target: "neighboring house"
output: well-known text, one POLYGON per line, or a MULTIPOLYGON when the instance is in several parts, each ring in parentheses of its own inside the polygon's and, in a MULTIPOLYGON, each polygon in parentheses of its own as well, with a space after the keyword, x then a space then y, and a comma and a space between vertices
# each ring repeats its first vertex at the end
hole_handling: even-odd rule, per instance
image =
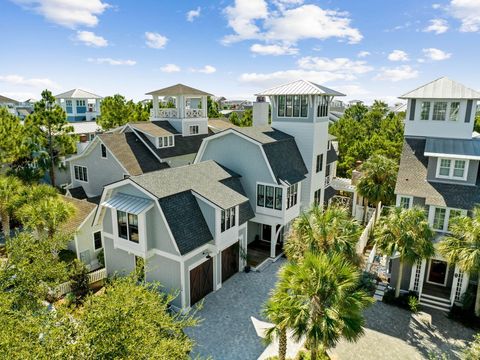
POLYGON ((69 242, 68 249, 74 252, 79 260, 83 261, 91 271, 95 270, 101 266, 97 257, 103 247, 102 242, 102 229, 101 224, 94 225, 94 219, 97 208, 96 204, 84 200, 80 200, 67 196, 62 196, 63 200, 75 207, 75 214, 62 226, 62 230, 73 233, 73 240, 69 242))
POLYGON ((269 96, 272 109, 272 124, 268 127, 268 102, 254 102, 254 127, 236 127, 227 129, 205 139, 194 162, 213 160, 241 175, 241 182, 255 214, 254 218, 248 223, 248 253, 260 262, 269 257, 274 258, 280 254, 283 241, 283 235, 301 211, 308 208, 315 202, 320 204, 328 203, 335 191, 325 191, 330 187, 335 171, 336 154, 331 144, 328 132, 328 122, 329 104, 334 96, 344 96, 341 93, 307 81, 301 80, 261 92, 258 96, 269 96))
POLYGON ((57 102, 67 114, 67 120, 71 122, 82 121, 95 121, 100 115, 100 103, 103 97, 80 89, 74 89, 61 94, 55 95, 57 102))
POLYGON ((173 305, 179 308, 187 308, 196 303, 210 292, 219 289, 225 281, 244 266, 239 249, 246 247, 247 221, 254 215, 240 181, 240 176, 212 161, 206 161, 201 163, 153 172, 128 178, 106 186, 101 199, 102 210, 98 213, 98 222, 103 224, 103 240, 105 248, 105 266, 109 275, 130 273, 139 265, 138 260, 143 259, 146 281, 158 281, 169 291, 179 291, 177 298, 173 301, 173 305))
POLYGON ((0 107, 3 107, 7 109, 9 113, 13 115, 17 115, 16 107, 19 103, 19 102, 13 99, 0 95, 0 107))
MULTIPOLYGON (((409 208, 415 205, 424 207, 428 213, 428 221, 437 233, 435 244, 448 232, 450 220, 455 216, 468 214, 476 204, 480 204, 480 176, 479 172, 480 150, 480 139, 473 137, 475 110, 480 93, 444 77, 409 92, 400 98, 408 100, 405 124, 405 137, 398 176, 395 190, 397 206, 409 208)), ((403 274, 401 289, 418 292, 421 304, 446 310, 453 304, 459 302, 469 283, 469 276, 461 271, 456 265, 447 263, 439 253, 432 258, 421 261, 411 266, 406 265, 403 274)), ((391 283, 395 283, 398 276, 399 261, 394 256, 391 262, 391 283)))

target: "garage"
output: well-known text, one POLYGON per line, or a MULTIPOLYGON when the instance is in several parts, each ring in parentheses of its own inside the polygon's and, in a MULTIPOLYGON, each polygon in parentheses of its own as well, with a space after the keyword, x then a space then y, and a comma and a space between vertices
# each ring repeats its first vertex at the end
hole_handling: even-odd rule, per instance
POLYGON ((222 268, 222 283, 228 279, 233 275, 239 271, 239 246, 238 242, 222 251, 222 256, 221 260, 222 268))
POLYGON ((205 261, 201 264, 194 268, 190 270, 190 306, 192 306, 203 298, 208 294, 213 291, 213 259, 211 258, 205 261))

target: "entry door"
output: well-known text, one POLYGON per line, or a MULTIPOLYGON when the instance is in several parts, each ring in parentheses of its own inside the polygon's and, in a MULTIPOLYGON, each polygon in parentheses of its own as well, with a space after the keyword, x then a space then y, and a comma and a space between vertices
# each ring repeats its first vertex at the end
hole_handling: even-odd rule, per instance
POLYGON ((266 241, 271 241, 271 226, 269 225, 262 224, 262 239, 266 241))
POLYGON ((239 246, 238 242, 222 251, 222 283, 233 275, 239 271, 239 246))
POLYGON ((430 262, 430 269, 428 277, 428 281, 435 284, 444 285, 446 284, 448 267, 447 263, 445 261, 437 260, 432 259, 430 262))
POLYGON ((213 259, 211 258, 189 271, 190 273, 190 306, 192 306, 203 298, 209 293, 213 291, 213 259))

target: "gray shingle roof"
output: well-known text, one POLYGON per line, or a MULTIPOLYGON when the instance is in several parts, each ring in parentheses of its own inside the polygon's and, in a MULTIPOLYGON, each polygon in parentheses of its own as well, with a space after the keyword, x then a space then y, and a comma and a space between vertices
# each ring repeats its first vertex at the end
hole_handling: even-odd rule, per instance
MULTIPOLYGON (((255 217, 255 215, 250 203, 250 201, 247 201, 239 205, 239 224, 242 224, 255 217)), ((221 181, 221 183, 246 197, 247 197, 240 180, 241 179, 237 177, 233 177, 221 181)))
POLYGON ((159 156, 162 160, 174 157, 191 154, 196 154, 198 151, 204 138, 208 137, 211 134, 206 134, 190 136, 182 136, 176 135, 174 142, 175 146, 171 147, 163 148, 158 149, 149 141, 145 134, 138 132, 138 134, 146 143, 149 148, 159 156))
POLYGON ((477 178, 476 186, 473 186, 427 181, 427 176, 428 158, 424 155, 426 139, 422 138, 406 138, 404 142, 395 190, 395 194, 407 195, 425 199, 426 205, 449 207, 471 210, 476 204, 480 204, 480 179, 477 178))
POLYGON ((154 137, 159 137, 180 134, 168 121, 144 121, 142 122, 129 123, 129 125, 135 129, 143 132, 154 137))
POLYGON ((457 155, 463 157, 467 157, 470 159, 475 159, 480 160, 480 139, 449 139, 431 138, 426 139, 425 154, 427 156, 450 155, 457 155))
POLYGON ((207 199, 221 208, 226 209, 244 203, 249 198, 221 183, 221 181, 237 175, 213 161, 206 161, 206 162, 152 172, 147 174, 131 177, 130 179, 148 191, 159 199, 190 190, 207 199))
POLYGON ((252 127, 236 128, 232 131, 236 131, 258 142, 262 145, 268 161, 277 180, 280 184, 280 180, 293 184, 303 180, 308 172, 294 137, 281 131, 268 126, 252 127))
POLYGON ((183 255, 211 241, 213 237, 208 227, 195 197, 190 191, 186 191, 178 193, 159 199, 159 203, 161 207, 177 245, 181 254, 183 255))

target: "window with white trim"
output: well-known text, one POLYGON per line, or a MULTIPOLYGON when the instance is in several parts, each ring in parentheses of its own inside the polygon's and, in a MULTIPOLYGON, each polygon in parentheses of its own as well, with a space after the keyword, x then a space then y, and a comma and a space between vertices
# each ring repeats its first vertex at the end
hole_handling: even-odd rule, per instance
POLYGON ((174 146, 174 136, 172 135, 170 135, 168 136, 159 137, 158 140, 158 148, 163 148, 170 147, 174 146))
POLYGON ((462 180, 466 180, 467 176, 468 168, 468 160, 459 159, 455 159, 439 158, 437 162, 437 170, 436 174, 437 178, 451 179, 462 180))
POLYGON ((86 101, 84 100, 76 100, 76 104, 77 108, 78 106, 82 107, 86 106, 86 101))
POLYGON ((321 189, 319 189, 314 192, 314 204, 319 205, 320 205, 321 201, 321 189))
POLYGON ((316 171, 317 173, 321 171, 322 171, 323 167, 323 154, 319 154, 321 155, 317 155, 316 162, 316 171))
POLYGON ((277 113, 278 117, 308 117, 308 97, 303 95, 279 95, 278 98, 278 106, 277 113))
POLYGON ((411 208, 411 206, 412 198, 408 196, 400 196, 399 205, 402 208, 407 209, 411 208))
POLYGON ((450 104, 449 117, 449 121, 457 121, 459 117, 460 102, 451 102, 450 104))
POLYGON ((454 219, 461 216, 466 216, 467 212, 466 210, 450 208, 435 207, 434 210, 433 220, 432 227, 435 230, 443 232, 448 232, 451 228, 454 219))
POLYGON ((124 211, 117 210, 118 235, 121 238, 131 241, 135 243, 139 243, 138 220, 137 215, 124 212, 124 211))
POLYGON ((444 121, 446 120, 447 108, 448 103, 446 102, 434 102, 432 118, 432 120, 439 121, 444 121))
POLYGON ((436 230, 438 230, 443 231, 446 217, 446 209, 444 208, 435 208, 434 213, 434 215, 432 227, 436 230))
POLYGON ((94 232, 93 236, 94 240, 94 249, 97 250, 101 249, 102 247, 102 240, 101 231, 96 231, 98 232, 94 232))
POLYGON ((236 222, 236 207, 231 208, 223 210, 221 210, 221 232, 223 232, 235 226, 236 222))
POLYGON ((430 116, 430 109, 431 103, 429 102, 422 102, 421 105, 421 114, 420 119, 423 120, 429 120, 430 116))
POLYGON ((298 183, 296 184, 294 184, 288 187, 287 192, 287 204, 286 208, 288 209, 296 205, 298 200, 298 183))
POLYGON ((283 189, 280 187, 258 184, 257 187, 257 206, 264 207, 277 210, 282 210, 283 196, 283 189))
POLYGON ((74 178, 77 180, 85 182, 88 182, 88 178, 87 167, 74 165, 74 178))
POLYGON ((190 135, 194 135, 199 134, 199 126, 197 125, 190 125, 189 127, 189 131, 190 135))
POLYGON ((107 157, 107 150, 105 145, 103 144, 101 144, 101 157, 106 159, 107 157))

